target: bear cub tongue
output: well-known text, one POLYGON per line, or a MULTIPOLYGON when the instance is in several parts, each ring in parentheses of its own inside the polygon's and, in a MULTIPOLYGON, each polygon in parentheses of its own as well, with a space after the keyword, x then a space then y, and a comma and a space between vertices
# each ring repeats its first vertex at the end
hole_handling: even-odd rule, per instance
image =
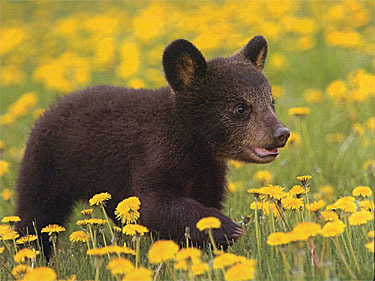
POLYGON ((273 155, 271 156, 277 156, 278 154, 278 149, 276 148, 268 150, 269 149, 254 147, 254 149, 256 153, 257 154, 262 157, 273 155))

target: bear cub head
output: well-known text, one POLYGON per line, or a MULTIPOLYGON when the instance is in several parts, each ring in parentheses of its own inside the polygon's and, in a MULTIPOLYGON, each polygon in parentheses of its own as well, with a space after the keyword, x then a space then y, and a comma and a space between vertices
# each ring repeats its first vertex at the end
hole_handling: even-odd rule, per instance
POLYGON ((205 144, 217 159, 227 160, 232 159, 252 163, 267 163, 273 161, 279 154, 278 148, 285 145, 290 134, 288 130, 278 119, 275 112, 271 86, 262 72, 267 54, 267 41, 261 36, 255 36, 240 50, 228 58, 217 58, 207 61, 202 54, 191 42, 181 39, 172 42, 165 50, 163 56, 163 66, 166 78, 172 90, 175 101, 177 113, 180 119, 187 124, 187 129, 190 136, 205 144))

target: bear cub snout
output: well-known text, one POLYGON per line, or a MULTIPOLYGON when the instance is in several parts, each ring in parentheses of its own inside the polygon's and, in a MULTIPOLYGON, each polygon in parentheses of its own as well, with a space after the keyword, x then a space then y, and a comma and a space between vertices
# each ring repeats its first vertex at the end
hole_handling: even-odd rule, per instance
MULTIPOLYGON (((120 201, 129 196, 138 196, 141 202, 141 211, 140 223, 159 234, 161 238, 180 240, 184 239, 185 228, 189 228, 192 242, 202 246, 209 238, 195 227, 200 218, 212 216, 221 220, 221 228, 212 231, 216 242, 225 247, 244 233, 240 226, 221 213, 226 183, 227 160, 232 159, 249 163, 267 163, 275 160, 279 153, 279 148, 285 146, 290 131, 276 117, 271 87, 262 72, 267 54, 267 41, 261 36, 255 36, 242 49, 229 57, 206 60, 202 54, 191 42, 181 39, 174 41, 166 47, 162 59, 162 63, 168 86, 156 90, 144 89, 134 89, 102 85, 93 87, 65 96, 52 105, 35 124, 28 139, 17 182, 17 204, 16 213, 23 220, 16 226, 20 233, 34 233, 33 221, 37 225, 37 231, 49 224, 64 224, 76 200, 87 200, 96 193, 108 192, 113 196, 107 205, 107 211, 115 222, 114 209, 120 201)), ((50 247, 47 235, 42 234, 44 253, 49 257, 50 247)))

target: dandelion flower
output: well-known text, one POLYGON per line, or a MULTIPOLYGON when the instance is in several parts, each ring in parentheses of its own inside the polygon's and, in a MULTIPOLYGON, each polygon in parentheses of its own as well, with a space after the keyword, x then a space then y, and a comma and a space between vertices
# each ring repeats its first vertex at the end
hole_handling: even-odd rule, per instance
POLYGON ((367 200, 363 200, 359 202, 359 207, 360 205, 361 210, 365 210, 372 211, 374 210, 374 202, 367 200))
POLYGON ((86 232, 82 231, 74 231, 69 237, 69 239, 70 241, 75 243, 76 242, 87 242, 89 240, 89 236, 86 232))
POLYGON ((225 272, 225 280, 228 281, 236 281, 249 280, 254 278, 255 274, 256 261, 254 260, 249 260, 249 262, 235 264, 225 272))
POLYGON ((111 199, 111 194, 107 193, 109 192, 105 192, 103 193, 95 194, 89 201, 90 206, 95 205, 101 205, 105 203, 105 201, 107 201, 111 199))
POLYGON ((128 254, 135 255, 135 251, 132 249, 126 246, 126 244, 125 242, 123 246, 110 245, 102 248, 102 251, 106 254, 128 254))
POLYGON ((201 219, 197 222, 196 227, 201 231, 209 229, 213 229, 213 228, 217 229, 221 227, 221 222, 218 218, 214 217, 206 217, 201 219))
POLYGON ((346 226, 343 222, 339 220, 335 220, 334 222, 327 222, 322 228, 322 236, 327 238, 328 237, 332 237, 340 235, 343 233, 346 226))
POLYGON ((375 236, 375 231, 373 230, 369 232, 368 231, 367 236, 370 238, 374 238, 375 236))
POLYGON ((323 217, 324 221, 334 221, 339 220, 339 218, 336 212, 329 210, 324 210, 326 211, 322 211, 321 214, 323 217))
POLYGON ((51 268, 47 267, 40 267, 33 269, 33 270, 26 274, 22 280, 36 280, 51 281, 56 280, 56 273, 51 268))
POLYGON ((286 145, 290 147, 291 146, 295 146, 299 144, 300 144, 301 140, 301 137, 299 133, 297 132, 291 132, 286 145))
POLYGON ((201 256, 201 252, 199 249, 195 248, 191 247, 193 248, 184 248, 180 250, 176 253, 176 261, 180 261, 190 259, 192 260, 196 258, 200 258, 201 256))
POLYGON ((234 254, 230 253, 224 253, 214 258, 213 263, 213 268, 216 269, 223 269, 237 262, 238 262, 238 256, 234 254))
POLYGON ((20 265, 16 265, 12 270, 12 274, 18 278, 20 279, 22 275, 24 275, 32 270, 25 264, 18 264, 20 265))
POLYGON ((16 244, 23 244, 31 242, 37 240, 37 236, 35 235, 28 235, 18 238, 16 242, 18 243, 16 244))
POLYGON ((293 241, 302 241, 306 240, 310 237, 313 237, 321 233, 321 229, 320 225, 315 223, 309 222, 303 222, 295 225, 293 229, 290 234, 293 241))
POLYGON ((261 171, 256 172, 254 176, 254 178, 258 181, 259 181, 263 183, 269 183, 271 181, 272 175, 271 173, 265 170, 261 170, 261 171))
POLYGON ((0 194, 0 196, 4 199, 2 200, 8 201, 13 197, 14 193, 12 190, 5 188, 0 194))
POLYGON ((310 114, 310 108, 306 107, 293 107, 295 108, 291 108, 288 110, 288 114, 292 116, 300 117, 304 117, 310 114))
POLYGON ((155 264, 165 261, 169 260, 174 259, 179 247, 175 242, 168 240, 159 240, 154 243, 149 250, 148 255, 148 256, 150 263, 155 264))
POLYGON ((305 175, 303 176, 298 176, 296 177, 298 181, 300 181, 303 186, 305 186, 308 180, 309 180, 313 177, 310 175, 305 175))
POLYGON ((350 225, 358 225, 365 224, 372 219, 373 219, 373 215, 368 211, 366 210, 362 210, 364 211, 359 211, 351 214, 348 219, 350 225))
POLYGON ((142 236, 149 231, 147 228, 147 227, 141 225, 135 224, 126 224, 123 229, 123 233, 127 235, 134 235, 138 234, 142 236))
POLYGON ((290 194, 298 196, 306 193, 309 192, 309 188, 306 188, 306 190, 303 186, 299 185, 294 185, 289 191, 290 194))
POLYGON ((247 191, 247 192, 254 195, 256 197, 257 197, 262 194, 260 189, 254 188, 252 188, 247 191))
POLYGON ((267 244, 271 246, 277 246, 287 244, 291 242, 291 238, 289 234, 288 233, 280 232, 273 232, 275 233, 271 233, 267 238, 267 244))
POLYGON ((313 202, 309 204, 306 204, 306 209, 312 211, 312 212, 316 212, 323 208, 325 205, 326 204, 325 201, 321 200, 318 201, 314 202, 313 202))
POLYGON ((2 254, 4 252, 5 248, 6 247, 0 247, 0 254, 2 254))
POLYGON ((85 210, 81 210, 81 214, 87 217, 91 217, 92 213, 93 213, 93 209, 83 209, 85 210))
POLYGON ((357 186, 357 187, 353 189, 352 194, 354 196, 360 196, 365 198, 366 197, 370 197, 372 194, 372 190, 367 186, 357 186))
POLYGON ((127 259, 125 258, 114 258, 108 263, 107 268, 108 269, 110 270, 113 275, 117 275, 117 274, 121 275, 125 274, 131 270, 135 269, 134 268, 133 264, 127 259))
POLYGON ((13 223, 21 221, 20 217, 16 216, 7 216, 3 218, 1 222, 6 223, 13 223))
POLYGON ((374 253, 375 249, 375 240, 374 240, 370 241, 371 242, 365 244, 365 246, 370 252, 374 253))
POLYGON ((1 160, 0 161, 0 177, 9 172, 9 163, 7 161, 1 160))
POLYGON ((193 275, 198 276, 203 274, 209 270, 209 267, 207 263, 199 262, 195 262, 197 263, 193 263, 192 268, 193 275))
POLYGON ((47 226, 43 228, 42 228, 41 232, 44 233, 48 233, 48 235, 51 235, 53 233, 58 233, 66 230, 65 229, 65 228, 56 224, 51 224, 47 226))
POLYGON ((34 259, 38 253, 40 252, 32 249, 25 248, 19 251, 18 251, 14 257, 14 261, 17 263, 23 263, 27 258, 30 259, 34 259))
POLYGON ((142 267, 140 267, 129 271, 122 280, 125 281, 137 281, 141 280, 146 281, 151 281, 152 279, 153 273, 152 271, 142 267))
POLYGON ((283 205, 286 209, 301 210, 303 207, 303 198, 296 198, 288 196, 288 197, 282 199, 281 201, 283 205))
POLYGON ((345 212, 349 213, 355 212, 357 208, 356 207, 355 198, 350 196, 346 196, 337 200, 334 204, 334 208, 343 210, 345 212))
POLYGON ((92 248, 87 250, 86 254, 90 256, 102 256, 107 254, 107 250, 103 248, 92 248))
POLYGON ((141 203, 138 197, 133 196, 125 199, 118 204, 115 211, 116 218, 121 219, 122 223, 135 223, 138 218, 139 218, 140 214, 138 210, 140 209, 140 205, 141 203))
POLYGON ((266 197, 277 199, 275 200, 280 200, 288 195, 283 191, 284 189, 283 187, 275 185, 271 185, 269 186, 268 186, 260 188, 261 196, 261 198, 268 198, 266 197))

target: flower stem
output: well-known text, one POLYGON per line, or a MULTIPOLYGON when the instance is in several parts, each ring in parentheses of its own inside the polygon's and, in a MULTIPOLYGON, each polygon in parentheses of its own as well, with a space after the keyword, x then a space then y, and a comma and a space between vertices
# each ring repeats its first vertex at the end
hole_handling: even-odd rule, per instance
POLYGON ((261 249, 261 243, 259 227, 258 220, 257 203, 257 199, 255 196, 255 222, 256 238, 257 242, 258 258, 260 262, 262 260, 261 249))
POLYGON ((104 207, 105 206, 101 205, 101 208, 107 221, 107 224, 109 228, 112 238, 112 240, 111 240, 114 244, 115 246, 116 244, 115 237, 113 232, 111 224, 106 212, 104 207))
POLYGON ((287 259, 285 253, 284 254, 285 249, 283 249, 280 247, 279 246, 279 251, 282 257, 282 259, 284 267, 284 271, 286 278, 287 281, 290 281, 290 267, 287 261, 287 259))
POLYGON ((51 237, 50 238, 52 242, 53 246, 54 253, 56 266, 57 276, 57 278, 55 279, 59 280, 60 273, 59 268, 58 256, 56 246, 56 241, 57 237, 56 234, 53 233, 51 237))
POLYGON ((349 245, 349 249, 353 258, 356 268, 358 273, 360 273, 360 269, 358 264, 356 256, 353 249, 351 239, 352 241, 351 228, 349 225, 348 230, 347 232, 346 232, 348 240, 349 245))
POLYGON ((137 235, 136 238, 136 268, 140 267, 139 266, 139 262, 140 248, 140 241, 141 237, 137 235))
POLYGON ((354 275, 346 261, 345 257, 342 252, 341 248, 339 244, 338 238, 336 237, 334 237, 333 241, 336 247, 340 257, 342 260, 348 272, 352 279, 356 279, 356 276, 354 275))
POLYGON ((212 229, 208 229, 207 232, 210 239, 210 241, 212 245, 214 250, 216 251, 218 250, 215 242, 214 237, 213 239, 212 229))
POLYGON ((163 262, 165 263, 168 270, 171 276, 174 281, 177 281, 177 279, 168 262, 166 261, 163 262))

